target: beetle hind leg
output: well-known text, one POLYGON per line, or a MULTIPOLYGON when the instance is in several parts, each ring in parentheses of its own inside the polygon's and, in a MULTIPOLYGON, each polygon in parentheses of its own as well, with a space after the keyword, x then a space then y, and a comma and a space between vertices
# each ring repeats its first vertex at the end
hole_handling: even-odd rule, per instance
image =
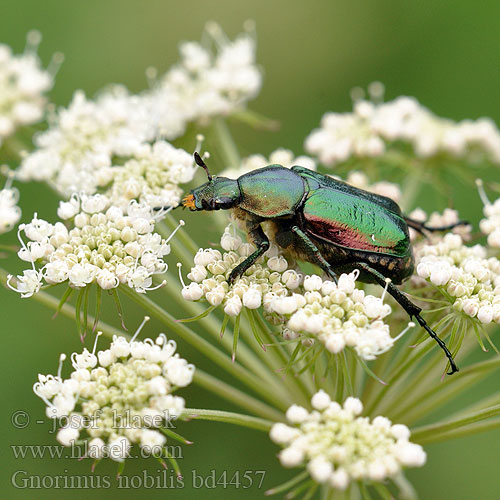
POLYGON ((420 233, 425 235, 425 231, 432 232, 437 232, 450 230, 456 227, 469 225, 469 222, 465 221, 459 221, 455 223, 443 226, 427 226, 426 224, 404 216, 404 218, 408 226, 420 233))
POLYGON ((389 294, 400 304, 410 317, 414 317, 420 326, 424 328, 431 338, 437 342, 439 346, 444 352, 450 364, 451 371, 447 373, 451 375, 459 370, 454 361, 453 358, 444 341, 433 331, 420 314, 422 309, 417 306, 410 301, 403 292, 402 292, 391 282, 387 283, 386 279, 382 274, 365 263, 357 263, 356 266, 363 270, 366 273, 372 276, 375 281, 382 287, 386 287, 389 294))

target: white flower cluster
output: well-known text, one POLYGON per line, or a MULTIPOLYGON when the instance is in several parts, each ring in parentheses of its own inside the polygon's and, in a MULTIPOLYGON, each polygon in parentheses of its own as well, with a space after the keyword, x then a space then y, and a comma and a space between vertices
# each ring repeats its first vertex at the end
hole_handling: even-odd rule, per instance
POLYGON ((192 163, 187 161, 180 152, 161 140, 160 146, 146 144, 163 137, 171 140, 183 134, 189 122, 217 115, 226 115, 239 108, 260 90, 261 74, 255 64, 255 43, 251 35, 242 35, 233 42, 227 41, 220 28, 211 27, 218 51, 214 55, 200 44, 191 41, 181 46, 182 61, 166 73, 153 88, 138 95, 131 94, 122 86, 114 86, 101 93, 95 100, 88 100, 82 91, 76 92, 70 105, 51 118, 49 130, 35 137, 36 150, 25 157, 18 172, 20 180, 48 181, 63 196, 68 197, 75 192, 93 194, 116 179, 119 184, 114 190, 115 195, 125 188, 124 198, 138 197, 145 185, 148 191, 142 197, 149 197, 156 201, 179 199, 180 193, 177 183, 191 180, 193 173, 192 163), (160 187, 165 179, 166 188, 160 187))
POLYGON ((483 211, 485 218, 480 221, 480 228, 481 232, 487 235, 487 241, 489 246, 493 248, 500 248, 500 198, 492 203, 489 202, 485 203, 483 211))
POLYGON ((94 283, 104 289, 116 288, 121 284, 126 284, 140 293, 153 289, 152 284, 152 275, 167 271, 167 265, 162 258, 171 252, 167 241, 154 231, 154 218, 150 208, 134 202, 130 203, 126 210, 110 205, 109 200, 103 195, 89 195, 74 196, 67 202, 60 202, 58 216, 64 220, 71 219, 73 227, 69 230, 61 221, 53 224, 37 218, 36 213, 31 223, 19 225, 19 234, 22 230, 30 242, 25 244, 20 236, 22 247, 18 254, 21 259, 32 264, 32 269, 24 271, 23 275, 17 277, 18 285, 17 291, 24 297, 29 297, 39 290, 44 279, 49 285, 68 281, 70 286, 78 288, 94 283), (34 264, 42 265, 37 269, 34 264))
POLYGON ((200 249, 194 257, 194 266, 187 276, 192 282, 187 286, 183 286, 182 295, 187 300, 198 300, 203 297, 212 305, 222 305, 225 313, 232 317, 240 314, 243 307, 250 309, 256 309, 268 303, 268 298, 280 295, 286 296, 299 286, 303 276, 294 269, 289 269, 291 263, 281 255, 278 248, 272 245, 262 258, 247 270, 245 274, 230 285, 227 280, 232 269, 245 260, 249 255, 255 251, 255 246, 249 243, 243 243, 240 237, 235 234, 230 224, 220 239, 224 254, 215 249, 200 249))
POLYGON ((36 48, 41 38, 39 32, 33 31, 28 34, 28 48, 22 55, 13 55, 11 49, 6 45, 0 43, 0 145, 2 140, 11 135, 20 126, 32 124, 40 121, 44 113, 47 100, 44 94, 52 88, 54 81, 52 72, 42 69, 40 61, 36 54, 36 48))
POLYGON ((308 156, 300 156, 296 157, 291 150, 280 148, 271 153, 267 159, 264 155, 255 154, 243 159, 239 168, 229 168, 223 171, 221 175, 231 178, 236 178, 244 174, 254 170, 260 168, 273 164, 278 164, 287 168, 297 165, 307 168, 311 170, 316 170, 316 161, 308 156))
POLYGON ((357 289, 355 283, 358 272, 340 275, 338 285, 316 275, 304 276, 292 266, 292 262, 286 259, 274 245, 242 276, 231 285, 227 281, 231 271, 255 250, 254 246, 244 242, 232 233, 229 225, 221 238, 221 245, 225 252, 214 249, 200 249, 194 257, 195 265, 187 276, 192 282, 181 291, 185 300, 198 300, 204 297, 211 305, 221 305, 228 316, 238 316, 244 307, 251 309, 263 308, 270 321, 284 326, 284 335, 288 338, 296 338, 302 335, 318 339, 331 353, 338 353, 348 346, 354 348, 363 359, 370 360, 391 348, 397 338, 390 337, 389 328, 381 319, 391 313, 391 308, 380 298, 365 294, 363 290, 357 289))
POLYGON ((157 124, 158 132, 168 138, 182 134, 188 122, 195 121, 206 122, 215 115, 227 115, 243 107, 246 102, 258 94, 262 81, 262 75, 255 62, 255 39, 249 34, 241 34, 233 41, 229 41, 218 25, 214 23, 208 23, 207 30, 215 45, 216 51, 212 51, 209 46, 194 42, 183 43, 180 47, 181 59, 179 63, 171 68, 159 81, 148 96, 151 108, 152 118, 157 124))
POLYGON ((399 424, 393 425, 389 419, 379 416, 370 421, 369 417, 360 417, 363 407, 359 399, 351 397, 347 398, 342 406, 338 403, 331 400, 326 392, 321 390, 312 397, 311 403, 313 408, 311 412, 301 406, 293 405, 288 409, 286 416, 289 424, 277 423, 271 428, 270 435, 272 441, 284 447, 279 454, 279 460, 284 467, 295 467, 305 465, 312 479, 319 483, 325 483, 336 489, 345 490, 352 481, 383 481, 399 473, 403 467, 420 467, 426 463, 426 454, 421 446, 409 441, 410 431, 406 426, 399 424))
POLYGON ((95 354, 96 345, 91 353, 85 348, 81 354, 73 353, 71 357, 73 371, 68 379, 61 378, 61 367, 66 355, 61 355, 58 375, 38 375, 38 382, 34 384, 34 391, 47 405, 46 413, 49 418, 60 419, 63 425, 57 435, 58 442, 68 447, 81 438, 80 433, 85 430, 88 435, 88 457, 96 459, 108 457, 119 462, 127 458, 132 444, 138 443, 147 453, 161 457, 166 438, 158 429, 181 414, 185 406, 184 398, 172 394, 179 387, 184 387, 191 383, 195 367, 175 353, 176 343, 161 333, 155 341, 149 339, 137 341, 115 336, 109 348, 95 354))
POLYGON ((445 292, 447 297, 451 298, 454 308, 486 324, 493 322, 500 323, 500 261, 494 257, 487 258, 486 249, 480 245, 469 247, 465 246, 460 236, 448 232, 441 241, 431 245, 425 245, 420 248, 417 255, 417 274, 445 292))
POLYGON ((161 140, 151 144, 143 144, 130 160, 126 161, 122 166, 116 166, 101 170, 99 184, 111 186, 104 192, 114 205, 125 208, 131 200, 135 199, 151 207, 167 207, 178 206, 183 191, 178 184, 190 182, 193 178, 196 168, 193 161, 193 157, 185 151, 174 147, 166 141, 161 140))
POLYGON ((324 165, 334 165, 344 161, 351 157, 376 157, 385 153, 387 144, 397 141, 409 143, 413 148, 417 156, 426 158, 442 152, 457 158, 475 159, 475 155, 488 157, 493 162, 500 163, 500 132, 491 120, 484 118, 475 121, 465 120, 458 122, 438 117, 421 105, 415 98, 402 96, 390 102, 378 103, 362 100, 355 102, 352 113, 328 113, 323 116, 320 128, 313 131, 306 140, 305 147, 309 153, 317 155, 324 165))
POLYGON ((0 234, 10 231, 20 219, 21 215, 21 210, 17 205, 19 197, 19 193, 17 189, 6 186, 4 189, 0 190, 0 234))
POLYGON ((114 157, 125 157, 132 156, 140 150, 143 143, 154 138, 155 131, 141 98, 131 95, 122 87, 116 86, 100 95, 95 101, 87 99, 82 91, 77 91, 67 109, 62 109, 57 116, 52 118, 51 128, 35 137, 36 150, 24 159, 18 172, 18 177, 22 180, 47 181, 64 196, 69 197, 73 192, 95 193, 98 186, 110 181, 108 169, 112 166, 114 157))
POLYGON ((318 339, 330 353, 338 353, 347 347, 352 347, 362 359, 371 360, 390 349, 398 337, 391 338, 388 325, 381 320, 391 313, 391 307, 380 298, 365 294, 363 290, 356 288, 356 279, 360 272, 355 271, 349 274, 343 274, 339 277, 338 284, 315 275, 306 276, 300 289, 290 296, 277 296, 270 299, 269 310, 281 316, 286 325, 285 333, 288 338, 295 338, 302 334, 318 339))

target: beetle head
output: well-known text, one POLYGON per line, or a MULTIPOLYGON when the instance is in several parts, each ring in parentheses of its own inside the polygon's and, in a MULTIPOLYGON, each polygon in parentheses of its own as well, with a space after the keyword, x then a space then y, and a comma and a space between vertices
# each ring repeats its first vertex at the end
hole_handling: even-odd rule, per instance
POLYGON ((185 197, 182 201, 182 206, 186 207, 193 211, 228 209, 233 207, 239 202, 240 196, 238 181, 224 177, 214 177, 209 173, 208 168, 197 152, 194 156, 197 164, 202 167, 206 171, 208 178, 208 182, 192 190, 190 194, 185 197))

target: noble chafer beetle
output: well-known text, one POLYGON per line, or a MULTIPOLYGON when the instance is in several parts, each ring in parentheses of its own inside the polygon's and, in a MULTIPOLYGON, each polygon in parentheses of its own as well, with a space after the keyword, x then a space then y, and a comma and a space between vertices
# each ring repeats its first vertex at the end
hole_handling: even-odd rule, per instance
POLYGON ((447 356, 453 375, 458 369, 448 348, 421 316, 421 308, 414 304, 396 287, 413 274, 414 260, 409 234, 410 227, 419 232, 448 230, 465 222, 439 227, 430 227, 404 216, 396 202, 389 198, 362 190, 343 182, 299 166, 289 169, 279 165, 270 165, 247 173, 234 180, 219 176, 212 176, 199 154, 195 152, 195 162, 207 172, 208 182, 193 190, 179 204, 193 211, 231 209, 235 217, 243 221, 249 238, 256 246, 256 250, 231 271, 229 278, 230 283, 243 274, 269 248, 271 240, 296 259, 318 265, 332 280, 337 281, 337 273, 350 272, 358 268, 360 281, 379 284, 387 290, 409 315, 417 321, 438 344, 447 356), (270 230, 265 233, 260 225, 266 221, 270 230))

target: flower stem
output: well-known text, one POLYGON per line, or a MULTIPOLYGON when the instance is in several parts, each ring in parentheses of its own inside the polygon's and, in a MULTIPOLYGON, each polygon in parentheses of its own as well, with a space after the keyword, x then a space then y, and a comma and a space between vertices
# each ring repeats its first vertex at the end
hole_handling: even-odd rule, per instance
POLYGON ((182 323, 177 322, 174 317, 144 295, 138 293, 126 286, 120 286, 121 291, 138 304, 151 315, 155 317, 168 327, 181 338, 192 345, 208 358, 224 369, 230 374, 234 376, 258 394, 282 410, 286 410, 289 406, 290 402, 280 394, 277 393, 268 386, 262 383, 262 380, 254 375, 237 363, 232 363, 231 359, 210 343, 194 332, 182 323))
POLYGON ((205 420, 229 423, 262 431, 269 432, 274 422, 265 419, 242 414, 225 411, 204 409, 185 409, 180 418, 183 419, 190 419, 205 420))
POLYGON ((240 166, 241 160, 240 156, 225 120, 221 117, 214 118, 212 126, 215 133, 216 139, 220 148, 221 153, 223 157, 224 167, 230 167, 237 168, 240 166))
POLYGON ((434 440, 438 440, 441 435, 450 431, 467 426, 500 414, 500 403, 491 407, 480 410, 458 418, 419 427, 412 430, 412 441, 423 443, 433 442, 434 440))
POLYGON ((490 420, 484 420, 470 424, 464 427, 460 427, 456 429, 438 434, 429 439, 422 439, 418 442, 422 444, 439 442, 451 439, 455 439, 467 436, 500 428, 500 418, 495 418, 490 420))
POLYGON ((266 404, 222 381, 205 372, 197 367, 194 374, 193 383, 198 385, 227 400, 231 403, 236 405, 261 417, 276 421, 284 421, 284 414, 266 404))
MULTIPOLYGON (((274 421, 281 421, 284 417, 282 413, 264 403, 210 375, 197 368, 194 375, 193 383, 194 383, 233 403, 262 417, 270 419, 274 421)), ((71 319, 75 319, 75 308, 66 303, 60 308, 60 300, 45 292, 39 292, 33 295, 33 299, 53 310, 57 311, 59 309, 61 314, 71 319)), ((99 320, 97 324, 96 330, 102 331, 106 337, 111 338, 115 335, 124 337, 130 339, 131 335, 116 328, 104 322, 99 320)), ((0 268, 0 283, 5 284, 7 274, 4 270, 0 268)), ((89 316, 88 320, 91 324, 96 319, 89 316)))
MULTIPOLYGON (((200 303, 188 301, 182 298, 181 291, 181 287, 178 282, 178 278, 169 271, 161 277, 166 278, 168 282, 168 287, 162 288, 167 292, 169 302, 174 301, 181 308, 185 310, 186 314, 196 316, 203 312, 204 309, 200 303)), ((266 380, 274 380, 276 378, 273 372, 269 370, 265 366, 248 346, 240 341, 238 348, 238 360, 256 375, 266 380)), ((212 313, 199 320, 198 324, 202 326, 204 330, 216 340, 218 344, 221 343, 228 353, 232 353, 233 335, 228 331, 221 340, 220 338, 221 324, 214 313, 212 313)))

